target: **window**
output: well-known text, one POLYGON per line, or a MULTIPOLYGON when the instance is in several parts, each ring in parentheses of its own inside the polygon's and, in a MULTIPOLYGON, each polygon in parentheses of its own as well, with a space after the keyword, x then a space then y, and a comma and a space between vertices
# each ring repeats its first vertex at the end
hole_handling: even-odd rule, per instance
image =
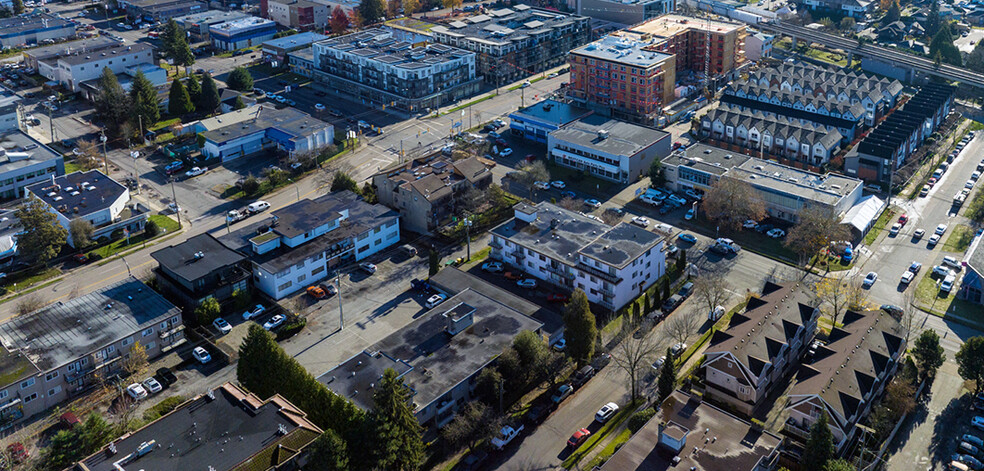
POLYGON ((4 391, 0 391, 0 399, 4 399, 8 397, 9 394, 7 390, 2 390, 4 391))
POLYGON ((160 324, 160 330, 163 331, 167 329, 168 328, 168 324, 167 321, 165 321, 160 324))
POLYGON ((313 270, 312 270, 311 274, 312 276, 316 275, 325 271, 325 267, 318 267, 313 270))
POLYGON ((58 371, 54 371, 47 374, 46 373, 45 380, 46 382, 51 380, 57 378, 59 375, 58 371))
POLYGON ((116 347, 113 345, 111 345, 106 348, 107 355, 109 353, 113 353, 116 351, 116 347))
POLYGON ((53 396, 61 392, 62 388, 61 386, 56 386, 53 388, 49 389, 47 395, 49 396, 53 396))
POLYGON ((38 398, 38 393, 35 392, 28 396, 24 397, 23 401, 24 403, 28 403, 38 398))
POLYGON ((180 322, 180 316, 173 316, 169 321, 171 325, 179 324, 180 322))
POLYGON ((152 328, 147 328, 142 332, 142 336, 145 337, 153 334, 154 333, 154 329, 152 328))
POLYGON ((278 286, 278 291, 282 291, 288 288, 292 285, 292 281, 288 281, 288 282, 278 286))
POLYGON ((154 342, 148 342, 146 346, 146 350, 151 350, 155 348, 156 347, 156 343, 154 342))
POLYGON ((298 275, 297 281, 300 283, 304 281, 307 277, 307 275, 300 275, 299 277, 298 275))
POLYGON ((128 338, 124 338, 121 342, 121 344, 124 348, 125 347, 133 343, 133 339, 129 337, 128 338))
POLYGON ((32 377, 20 383, 20 388, 23 389, 29 388, 35 384, 35 378, 32 377))

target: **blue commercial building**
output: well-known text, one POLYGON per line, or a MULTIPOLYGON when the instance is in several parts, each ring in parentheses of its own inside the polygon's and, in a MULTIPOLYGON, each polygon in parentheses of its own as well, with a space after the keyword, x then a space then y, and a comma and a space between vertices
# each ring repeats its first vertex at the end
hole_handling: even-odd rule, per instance
POLYGON ((0 19, 0 44, 3 48, 36 45, 44 43, 59 42, 75 34, 75 26, 69 21, 47 14, 31 14, 0 19))
POLYGON ((255 17, 248 17, 209 26, 209 34, 213 47, 229 51, 259 45, 273 38, 277 31, 277 24, 272 20, 255 17))
POLYGON ((535 104, 518 110, 510 114, 510 129, 513 135, 519 136, 529 140, 545 144, 547 143, 547 134, 591 114, 590 110, 569 104, 552 100, 545 100, 535 104))

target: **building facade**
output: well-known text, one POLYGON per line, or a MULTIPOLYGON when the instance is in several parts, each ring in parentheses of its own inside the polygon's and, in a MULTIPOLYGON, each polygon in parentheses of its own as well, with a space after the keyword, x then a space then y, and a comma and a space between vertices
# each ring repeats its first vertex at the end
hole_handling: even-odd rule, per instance
POLYGON ((324 31, 328 26, 331 14, 331 10, 328 5, 305 0, 267 0, 267 17, 284 27, 305 31, 324 31))
POLYGON ((6 48, 21 47, 31 45, 37 45, 43 42, 60 41, 67 39, 75 35, 75 25, 67 20, 45 13, 31 13, 23 15, 15 16, 8 18, 0 19, 0 47, 6 48))
POLYGON ((288 54, 297 51, 305 50, 310 51, 313 43, 323 40, 328 39, 328 37, 314 32, 305 32, 271 40, 263 43, 262 52, 264 61, 270 63, 275 63, 279 66, 286 67, 289 65, 288 60, 288 54))
POLYGON ((980 304, 984 304, 984 243, 981 242, 984 238, 980 236, 976 236, 967 251, 964 257, 963 264, 965 270, 959 286, 958 297, 973 303, 980 304))
POLYGON ((633 25, 674 11, 677 4, 676 0, 624 0, 620 1, 606 0, 577 0, 577 14, 599 20, 607 21, 624 25, 633 25))
POLYGON ((314 61, 313 70, 314 79, 337 92, 349 95, 366 103, 385 106, 411 113, 416 113, 448 104, 477 93, 481 85, 476 73, 476 54, 454 47, 438 44, 415 46, 399 39, 397 32, 389 28, 379 27, 319 42, 313 44, 314 61))
POLYGON ((163 21, 165 22, 172 18, 208 11, 208 7, 207 3, 199 0, 117 0, 120 7, 126 10, 127 15, 132 18, 150 22, 163 21))
POLYGON ((123 74, 139 66, 150 66, 154 64, 153 48, 149 45, 140 43, 129 45, 118 43, 113 46, 94 51, 79 50, 73 51, 71 55, 58 56, 38 61, 38 73, 50 80, 58 82, 74 92, 82 91, 82 83, 100 78, 104 68, 108 68, 115 74, 123 74))
POLYGON ((255 46, 272 39, 277 31, 276 23, 270 20, 254 17, 248 17, 209 26, 209 35, 212 46, 220 50, 229 51, 255 46))
POLYGON ((745 52, 746 58, 752 61, 758 61, 763 59, 772 57, 772 50, 775 37, 774 35, 758 32, 753 34, 749 34, 746 38, 745 44, 746 48, 745 52))
POLYGON ((175 18, 179 25, 194 39, 198 41, 208 41, 209 37, 209 28, 213 25, 217 25, 225 22, 237 20, 251 16, 241 11, 231 11, 209 10, 202 12, 175 18))
POLYGON ((332 125, 291 107, 281 108, 260 105, 249 109, 247 113, 234 112, 238 116, 233 123, 216 123, 204 126, 210 130, 202 133, 204 140, 202 153, 208 156, 220 158, 223 162, 227 162, 266 151, 278 149, 292 156, 299 152, 307 152, 316 150, 334 143, 334 129, 332 125))
POLYGON ((156 270, 157 280, 161 290, 168 294, 190 313, 207 298, 213 298, 222 303, 229 301, 237 290, 246 293, 250 292, 250 268, 245 256, 224 246, 211 235, 206 233, 192 237, 179 244, 155 251, 151 255, 159 265, 156 270))
POLYGON ((53 176, 61 176, 65 174, 64 158, 61 154, 49 148, 22 131, 15 130, 4 132, 0 138, 0 200, 7 200, 18 199, 26 196, 25 188, 36 183, 49 180, 53 176))
POLYGON ((586 293, 588 300, 611 310, 619 309, 637 297, 665 273, 664 236, 624 223, 613 227, 546 202, 532 206, 521 202, 514 209, 514 218, 494 228, 492 234, 490 257, 517 269, 528 275, 568 291, 578 288, 586 293))
POLYGON ((547 151, 548 158, 561 165, 576 169, 609 181, 626 184, 637 181, 642 175, 647 175, 653 160, 661 160, 670 155, 672 136, 668 133, 647 127, 614 120, 598 115, 593 115, 580 119, 548 134, 547 151))
POLYGON ((669 14, 630 27, 628 31, 650 36, 658 41, 655 50, 663 53, 675 55, 676 75, 682 77, 685 72, 692 71, 702 75, 707 67, 714 80, 716 89, 718 83, 722 84, 735 78, 737 70, 747 63, 744 52, 747 27, 742 23, 735 23, 669 14), (710 62, 705 65, 707 40, 710 35, 710 62))

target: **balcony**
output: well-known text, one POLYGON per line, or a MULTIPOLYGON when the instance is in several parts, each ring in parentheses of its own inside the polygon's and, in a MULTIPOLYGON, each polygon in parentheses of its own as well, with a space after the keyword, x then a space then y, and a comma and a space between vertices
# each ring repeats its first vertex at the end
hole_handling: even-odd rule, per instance
POLYGON ((810 435, 809 429, 799 426, 793 418, 790 418, 785 421, 783 429, 784 433, 788 434, 796 438, 802 439, 804 441, 808 439, 810 435))
POLYGON ((616 284, 620 283, 622 280, 616 276, 589 265, 580 260, 579 260, 577 264, 577 268, 582 270, 591 275, 596 276, 611 283, 616 284))

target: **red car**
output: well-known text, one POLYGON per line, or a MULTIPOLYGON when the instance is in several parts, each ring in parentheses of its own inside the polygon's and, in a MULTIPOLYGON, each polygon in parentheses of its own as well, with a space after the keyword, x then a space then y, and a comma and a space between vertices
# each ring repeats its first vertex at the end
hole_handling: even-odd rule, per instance
POLYGON ((931 187, 933 187, 937 181, 937 178, 935 177, 931 177, 928 181, 928 185, 931 187))
POLYGON ((907 214, 904 214, 899 217, 897 222, 902 226, 903 226, 907 223, 908 219, 907 214))
POLYGON ((536 159, 536 155, 534 154, 529 154, 525 156, 525 160, 528 162, 532 162, 536 159))
POLYGON ((585 428, 581 428, 581 429, 575 432, 574 433, 567 442, 567 445, 571 447, 576 449, 586 441, 591 434, 591 432, 585 428))
POLYGON ((569 300, 569 296, 565 294, 561 293, 552 293, 547 295, 547 301, 552 302, 566 302, 569 300))
POLYGON ((87 255, 85 254, 76 254, 72 257, 77 263, 81 264, 85 264, 88 263, 89 259, 87 255))
POLYGON ((509 280, 518 280, 522 279, 522 275, 519 273, 509 271, 511 272, 506 272, 504 273, 504 277, 509 280))
POLYGON ((672 150, 675 150, 681 147, 682 147, 682 143, 678 141, 673 144, 672 150))

